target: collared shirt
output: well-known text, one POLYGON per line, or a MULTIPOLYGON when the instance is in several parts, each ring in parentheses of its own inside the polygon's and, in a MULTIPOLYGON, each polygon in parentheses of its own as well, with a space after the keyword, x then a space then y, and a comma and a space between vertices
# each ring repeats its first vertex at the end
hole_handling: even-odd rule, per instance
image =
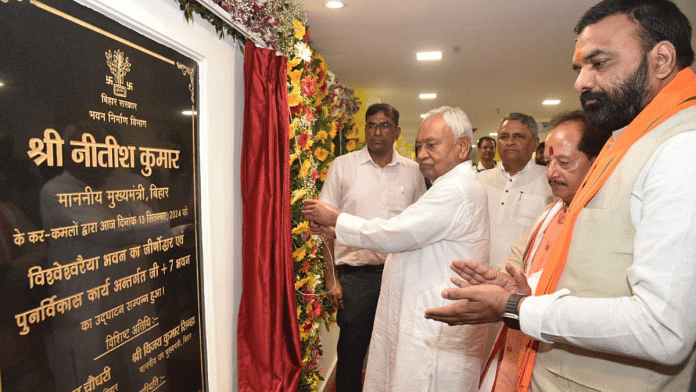
POLYGON ((491 240, 490 255, 490 265, 498 265, 508 254, 515 241, 529 229, 537 216, 554 198, 546 177, 545 167, 536 164, 531 159, 521 171, 513 175, 507 173, 502 164, 495 168, 478 173, 477 178, 486 186, 490 219, 491 240))
POLYGON ((430 385, 429 391, 472 391, 478 384, 488 326, 450 326, 425 319, 425 309, 447 305, 452 302, 441 297, 442 289, 455 287, 449 279, 456 275, 450 268, 451 261, 458 258, 478 260, 487 265, 488 243, 489 243, 486 195, 484 187, 475 177, 470 161, 465 161, 435 180, 432 187, 415 203, 391 219, 364 219, 346 214, 339 215, 336 226, 336 242, 390 252, 383 274, 382 287, 375 320, 364 388, 371 391, 410 391, 417 385, 422 387, 430 385))
MULTIPOLYGON (((692 350, 696 341, 696 328, 690 311, 696 307, 696 196, 696 155, 693 150, 696 140, 696 130, 679 134, 666 141, 658 148, 640 173, 633 187, 629 203, 631 221, 636 229, 633 263, 628 271, 628 279, 633 293, 631 297, 609 298, 582 298, 571 296, 568 289, 561 289, 552 294, 525 298, 520 309, 521 330, 530 337, 549 343, 556 341, 647 360, 663 364, 675 364, 683 360, 692 350)), ((530 285, 538 283, 539 273, 530 279, 530 285)))
MULTIPOLYGON (((378 165, 371 159, 367 146, 358 151, 337 157, 331 165, 320 196, 322 200, 333 207, 349 214, 368 219, 378 217, 387 219, 397 215, 407 207, 415 202, 425 191, 425 183, 417 163, 400 155, 394 149, 391 162, 383 168, 378 165)), ((335 243, 334 248, 335 265, 347 264, 355 266, 383 264, 387 255, 357 247, 348 247, 335 243)))
MULTIPOLYGON (((477 172, 481 172, 486 170, 490 170, 483 166, 482 162, 480 160, 478 163, 474 168, 477 172)), ((490 169, 497 167, 498 163, 494 159, 493 164, 493 168, 490 169)))

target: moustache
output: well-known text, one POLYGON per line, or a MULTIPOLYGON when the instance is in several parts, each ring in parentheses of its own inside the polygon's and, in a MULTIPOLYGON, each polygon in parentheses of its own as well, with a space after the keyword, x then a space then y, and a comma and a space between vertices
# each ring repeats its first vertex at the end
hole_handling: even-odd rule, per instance
POLYGON ((586 91, 580 94, 580 99, 582 107, 586 109, 587 101, 592 100, 596 102, 589 106, 593 107, 606 104, 609 98, 607 93, 604 91, 593 92, 589 91, 586 91))
POLYGON ((548 180, 549 185, 555 185, 568 186, 568 184, 562 181, 554 179, 550 179, 552 180, 548 180))

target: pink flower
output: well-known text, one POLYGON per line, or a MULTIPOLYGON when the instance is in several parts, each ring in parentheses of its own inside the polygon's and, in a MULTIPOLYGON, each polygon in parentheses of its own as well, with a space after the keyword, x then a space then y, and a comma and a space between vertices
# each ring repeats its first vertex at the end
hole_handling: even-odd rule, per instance
POLYGON ((312 305, 314 312, 314 316, 319 316, 321 315, 322 309, 320 304, 318 301, 314 301, 312 304, 312 305))
POLYGON ((307 144, 310 138, 310 135, 304 132, 300 134, 297 141, 299 147, 304 150, 305 149, 307 148, 307 144))
POLYGON ((315 80, 310 76, 312 75, 307 75, 301 83, 303 93, 307 96, 313 96, 316 91, 316 85, 315 80))
POLYGON ((305 116, 308 122, 313 122, 315 121, 315 117, 310 108, 309 107, 305 107, 305 116))

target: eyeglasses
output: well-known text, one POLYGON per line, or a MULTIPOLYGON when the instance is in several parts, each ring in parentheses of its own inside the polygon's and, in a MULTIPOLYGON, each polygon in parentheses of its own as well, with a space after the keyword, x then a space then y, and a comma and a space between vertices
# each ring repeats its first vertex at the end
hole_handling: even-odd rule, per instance
POLYGON ((380 124, 370 122, 366 124, 366 130, 374 131, 375 130, 379 127, 381 131, 386 131, 391 130, 391 129, 396 127, 396 126, 388 122, 384 122, 380 124))

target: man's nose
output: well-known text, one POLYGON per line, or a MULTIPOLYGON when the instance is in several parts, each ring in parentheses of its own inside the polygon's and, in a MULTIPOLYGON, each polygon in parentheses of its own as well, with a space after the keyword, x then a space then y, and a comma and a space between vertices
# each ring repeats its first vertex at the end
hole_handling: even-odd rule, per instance
POLYGON ((579 94, 583 93, 582 92, 591 90, 594 86, 594 78, 589 70, 584 69, 586 68, 581 68, 578 73, 578 75, 575 81, 574 86, 575 91, 579 94))
POLYGON ((424 147, 423 149, 422 147, 418 149, 416 156, 417 161, 419 161, 423 159, 427 156, 424 147))

